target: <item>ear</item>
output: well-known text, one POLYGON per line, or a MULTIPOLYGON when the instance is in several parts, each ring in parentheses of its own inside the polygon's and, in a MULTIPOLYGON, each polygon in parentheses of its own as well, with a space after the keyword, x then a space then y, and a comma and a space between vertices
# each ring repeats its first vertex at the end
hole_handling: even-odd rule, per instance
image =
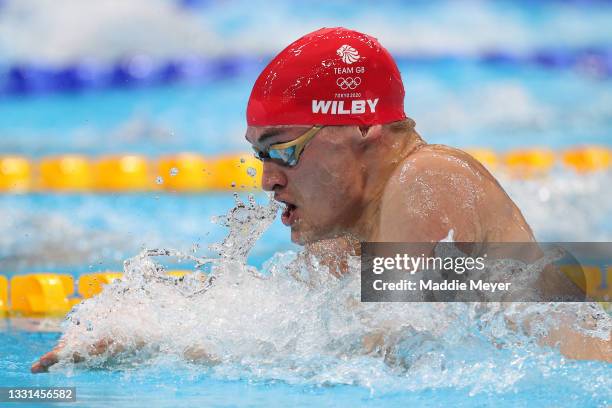
POLYGON ((362 137, 361 141, 367 143, 379 141, 382 136, 382 125, 373 125, 371 126, 360 126, 359 129, 361 133, 362 137))

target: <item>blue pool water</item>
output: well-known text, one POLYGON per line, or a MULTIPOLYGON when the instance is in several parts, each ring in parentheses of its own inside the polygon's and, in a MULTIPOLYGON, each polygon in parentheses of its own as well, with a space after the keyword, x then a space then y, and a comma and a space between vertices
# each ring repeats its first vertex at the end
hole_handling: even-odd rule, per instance
MULTIPOLYGON (((229 151, 247 151, 249 147, 244 140, 245 107, 257 70, 221 82, 195 86, 180 84, 141 89, 96 91, 73 94, 39 95, 0 101, 0 149, 5 152, 19 153, 35 156, 73 152, 90 154, 136 152, 154 156, 178 151, 195 151, 211 155, 229 151)), ((612 119, 608 108, 612 103, 612 83, 573 72, 536 69, 532 67, 485 65, 467 61, 435 61, 427 63, 400 63, 406 89, 405 112, 417 121, 417 129, 430 143, 443 143, 461 147, 488 147, 501 150, 535 145, 562 148, 579 144, 612 145, 609 131, 612 119)))
MULTIPOLYGON (((220 2, 208 1, 182 2, 190 7, 168 10, 169 1, 135 0, 121 10, 99 4, 96 13, 85 12, 78 1, 64 2, 80 19, 63 19, 62 7, 32 6, 30 2, 0 1, 0 70, 20 64, 66 66, 83 59, 108 66, 129 55, 130 48, 99 34, 110 27, 119 33, 132 32, 125 22, 136 16, 149 28, 147 38, 133 37, 133 45, 162 60, 198 54, 248 55, 252 64, 218 80, 176 81, 155 86, 113 87, 67 92, 42 92, 22 95, 0 94, 0 153, 17 153, 32 157, 74 152, 95 155, 128 152, 154 156, 190 150, 207 155, 250 150, 244 139, 244 111, 252 83, 270 55, 301 34, 321 26, 343 25, 375 33, 397 57, 406 88, 406 111, 427 141, 462 147, 485 147, 501 151, 512 148, 542 146, 559 149, 582 144, 612 145, 612 82, 610 74, 587 64, 547 68, 541 64, 484 62, 488 52, 531 56, 539 49, 560 50, 569 54, 593 47, 610 49, 612 5, 603 1, 489 2, 380 2, 374 9, 366 2, 318 2, 316 7, 299 2, 276 2, 265 7, 250 1, 220 2), (37 47, 41 31, 48 47, 37 47), (38 31, 41 15, 49 22, 38 31)), ((354 315, 345 311, 330 292, 314 292, 312 303, 320 302, 319 314, 309 315, 308 302, 282 298, 280 287, 300 291, 283 279, 260 291, 243 292, 219 308, 171 297, 144 298, 148 308, 138 317, 135 299, 123 299, 111 324, 147 334, 150 329, 177 341, 200 341, 199 333, 254 350, 241 350, 231 362, 213 368, 180 360, 171 345, 150 357, 90 368, 65 366, 45 375, 30 375, 29 365, 58 341, 60 330, 58 320, 30 321, 9 318, 0 322, 0 386, 76 386, 78 402, 67 406, 377 406, 607 406, 612 404, 612 365, 603 363, 565 360, 556 351, 517 341, 497 350, 488 337, 496 325, 482 328, 476 320, 463 322, 460 315, 432 314, 432 321, 443 325, 453 315, 460 330, 446 337, 417 339, 402 351, 422 356, 428 364, 404 370, 371 356, 354 357, 342 347, 359 337, 354 315), (261 325, 262 338, 279 346, 276 354, 240 332, 214 332, 207 324, 218 319, 245 326, 244 333, 259 334, 246 317, 261 325), (316 346, 282 344, 282 338, 302 337, 316 346), (157 327, 144 316, 165 316, 157 327), (278 316, 294 312, 296 324, 278 316), (184 322, 184 338, 172 328, 184 322), (326 348, 316 353, 319 337, 326 348)), ((209 220, 234 206, 230 194, 184 195, 153 193, 149 194, 46 194, 0 195, 0 273, 9 276, 29 272, 83 273, 122 269, 123 262, 145 248, 171 248, 206 256, 209 244, 220 241, 227 231, 209 220)), ((496 174, 523 212, 539 240, 551 241, 612 241, 611 172, 580 176, 557 166, 548 177, 524 181, 496 174)), ((272 257, 282 270, 281 253, 300 249, 289 242, 288 232, 277 219, 252 249, 247 263, 261 269, 272 257)), ((427 308, 388 309, 399 320, 427 316, 427 308)), ((165 266, 189 270, 192 264, 163 259, 165 266)), ((108 305, 88 305, 99 312, 108 305)))
MULTIPOLYGON (((0 368, 5 374, 0 379, 0 386, 26 385, 31 386, 76 386, 78 403, 52 404, 58 406, 104 407, 110 405, 135 407, 142 406, 170 407, 175 406, 287 406, 306 407, 311 406, 334 407, 340 406, 403 407, 408 406, 436 407, 450 404, 460 407, 473 406, 554 406, 558 407, 593 406, 607 406, 610 402, 610 383, 604 378, 609 376, 609 367, 604 363, 571 362, 552 364, 549 373, 526 373, 514 386, 504 389, 482 392, 452 387, 440 387, 407 392, 378 392, 367 388, 348 385, 291 385, 281 381, 216 378, 196 367, 175 363, 166 363, 162 366, 146 365, 118 370, 77 371, 68 375, 64 372, 26 377, 21 373, 29 369, 28 362, 51 347, 59 337, 55 333, 27 333, 16 330, 4 331, 2 344, 5 356, 0 363, 0 368)), ((477 356, 467 357, 467 363, 477 361, 477 356)), ((489 375, 495 376, 492 366, 489 375)))

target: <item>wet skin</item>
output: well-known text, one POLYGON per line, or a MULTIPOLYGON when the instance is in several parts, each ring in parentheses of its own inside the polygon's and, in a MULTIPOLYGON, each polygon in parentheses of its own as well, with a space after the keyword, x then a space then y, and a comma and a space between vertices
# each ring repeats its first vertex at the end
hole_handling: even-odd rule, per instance
MULTIPOLYGON (((334 274, 340 275, 346 266, 344 258, 329 252, 354 253, 358 251, 355 245, 360 241, 381 242, 437 242, 446 237, 450 230, 454 230, 454 240, 460 242, 534 242, 533 233, 519 210, 493 176, 477 161, 461 150, 439 145, 428 145, 414 133, 408 134, 393 132, 380 124, 366 128, 351 126, 325 127, 307 144, 296 167, 287 167, 274 160, 266 159, 263 165, 262 188, 273 192, 276 199, 290 205, 290 210, 283 213, 283 222, 291 227, 291 239, 322 259, 334 274)), ((568 328, 559 328, 541 342, 547 345, 559 345, 563 354, 570 358, 612 361, 611 342, 578 335, 568 328)), ((271 144, 291 141, 306 132, 311 126, 248 127, 245 138, 254 146, 263 150, 271 144)), ((58 361, 62 349, 60 345, 32 365, 31 372, 44 372, 58 361)), ((109 343, 104 341, 93 346, 91 355, 106 351, 109 343)), ((367 337, 363 342, 366 350, 371 346, 367 337)), ((81 356, 72 356, 74 362, 81 356)))
MULTIPOLYGON (((403 134, 393 134, 380 125, 365 129, 355 126, 325 127, 306 147, 297 166, 290 168, 271 160, 265 160, 261 184, 265 190, 273 191, 278 200, 290 203, 296 207, 290 219, 291 239, 300 245, 349 234, 359 241, 436 242, 445 237, 452 228, 455 232, 455 240, 469 242, 495 241, 500 242, 512 241, 529 242, 534 240, 532 232, 519 210, 490 173, 476 160, 460 150, 438 145, 428 145, 419 138, 403 134)), ((261 149, 273 144, 293 140, 309 127, 249 127, 246 134, 247 141, 261 149)))

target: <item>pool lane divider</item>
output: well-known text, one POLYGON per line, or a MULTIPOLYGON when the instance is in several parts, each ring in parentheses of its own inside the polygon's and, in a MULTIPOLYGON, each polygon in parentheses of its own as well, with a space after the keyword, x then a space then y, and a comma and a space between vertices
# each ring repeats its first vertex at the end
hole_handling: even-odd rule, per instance
POLYGON ((529 178, 547 175, 557 164, 579 173, 587 173, 608 170, 612 163, 612 149, 602 146, 578 146, 556 151, 546 148, 524 148, 510 150, 504 153, 498 153, 490 149, 464 149, 470 154, 491 170, 499 169, 516 178, 529 178))
POLYGON ((8 312, 9 308, 8 307, 8 280, 6 276, 0 275, 0 316, 5 316, 8 312))
MULTIPOLYGON (((37 160, 17 155, 0 155, 0 192, 12 193, 29 192, 143 192, 151 191, 181 193, 252 190, 260 188, 263 165, 249 153, 226 154, 214 157, 205 156, 195 153, 180 153, 152 159, 137 154, 109 155, 94 157, 72 154, 43 157, 37 160)), ((516 178, 533 178, 547 175, 557 165, 582 173, 605 171, 612 165, 612 149, 600 146, 581 146, 558 151, 544 148, 528 148, 499 152, 484 148, 464 149, 492 171, 500 171, 516 178)))
MULTIPOLYGON (((123 274, 116 272, 101 272, 79 275, 75 286, 75 280, 71 274, 37 273, 13 276, 10 281, 4 276, 0 274, 0 317, 62 317, 71 310, 73 306, 102 292, 104 286, 122 278, 123 274)), ((560 266, 562 271, 588 294, 600 299, 612 300, 612 286, 603 284, 603 282, 612 282, 612 266, 604 270, 597 266, 583 266, 579 273, 575 273, 575 265, 560 266), (602 274, 606 270, 606 280, 602 274), (580 279, 575 278, 580 275, 580 279)), ((192 271, 186 270, 170 270, 167 275, 179 279, 192 271)), ((606 310, 612 312, 612 302, 600 302, 606 310)))
MULTIPOLYGON (((123 274, 116 272, 104 272, 79 275, 76 287, 74 277, 69 274, 37 273, 13 276, 9 281, 6 276, 0 275, 0 317, 62 317, 71 310, 73 306, 100 293, 104 286, 122 278, 123 274)), ((192 271, 184 270, 172 270, 167 272, 167 275, 179 279, 192 271)))
MULTIPOLYGON (((82 61, 62 66, 23 63, 10 65, 0 70, 0 96, 77 92, 104 89, 120 89, 143 88, 175 83, 200 84, 212 83, 244 75, 255 75, 272 59, 272 55, 252 55, 244 54, 209 57, 196 55, 163 60, 144 54, 134 54, 106 64, 102 64, 82 61)), ((535 67, 547 70, 573 70, 581 74, 604 79, 612 77, 612 48, 605 46, 580 48, 552 47, 538 49, 522 53, 511 52, 501 49, 493 49, 485 51, 476 56, 470 55, 412 53, 408 54, 394 54, 396 60, 399 64, 478 63, 488 66, 535 67)))
POLYGON ((32 316, 41 315, 62 315, 68 312, 74 304, 80 302, 80 299, 70 298, 74 290, 73 276, 66 274, 38 274, 18 276, 14 276, 10 282, 10 297, 11 307, 10 311, 19 314, 32 316))
POLYGON ((0 192, 141 192, 150 191, 186 193, 197 192, 239 190, 252 190, 260 188, 263 164, 249 153, 228 154, 215 157, 207 157, 194 153, 182 153, 173 155, 163 156, 154 161, 142 155, 129 154, 104 156, 97 158, 73 154, 44 157, 38 160, 16 155, 0 155, 0 192))

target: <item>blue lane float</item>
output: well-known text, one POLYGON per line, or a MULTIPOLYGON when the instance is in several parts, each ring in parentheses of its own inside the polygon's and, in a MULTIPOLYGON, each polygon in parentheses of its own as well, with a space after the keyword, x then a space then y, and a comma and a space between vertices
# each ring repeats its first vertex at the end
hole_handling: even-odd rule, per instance
MULTIPOLYGON (((260 71, 269 60, 269 56, 232 55, 210 58, 196 56, 159 61, 145 55, 137 55, 122 59, 113 64, 105 65, 83 62, 63 67, 49 67, 38 65, 16 65, 0 70, 0 95, 21 95, 47 93, 73 92, 96 89, 146 87, 177 82, 190 82, 203 83, 227 79, 260 71)), ((398 55, 396 59, 400 62, 416 63, 465 62, 479 62, 483 64, 515 66, 534 66, 546 69, 574 69, 582 73, 601 78, 612 78, 612 49, 603 47, 599 48, 592 47, 578 50, 556 49, 547 49, 537 50, 529 54, 519 54, 497 50, 485 52, 478 57, 451 55, 398 55)))
POLYGON ((161 61, 157 61, 147 56, 140 55, 122 59, 114 64, 107 66, 88 63, 81 63, 59 68, 53 68, 36 65, 15 65, 0 70, 0 95, 20 95, 79 91, 97 89, 145 87, 178 82, 191 82, 202 83, 221 80, 260 70, 269 59, 268 57, 232 56, 225 56, 217 58, 190 57, 161 61))

